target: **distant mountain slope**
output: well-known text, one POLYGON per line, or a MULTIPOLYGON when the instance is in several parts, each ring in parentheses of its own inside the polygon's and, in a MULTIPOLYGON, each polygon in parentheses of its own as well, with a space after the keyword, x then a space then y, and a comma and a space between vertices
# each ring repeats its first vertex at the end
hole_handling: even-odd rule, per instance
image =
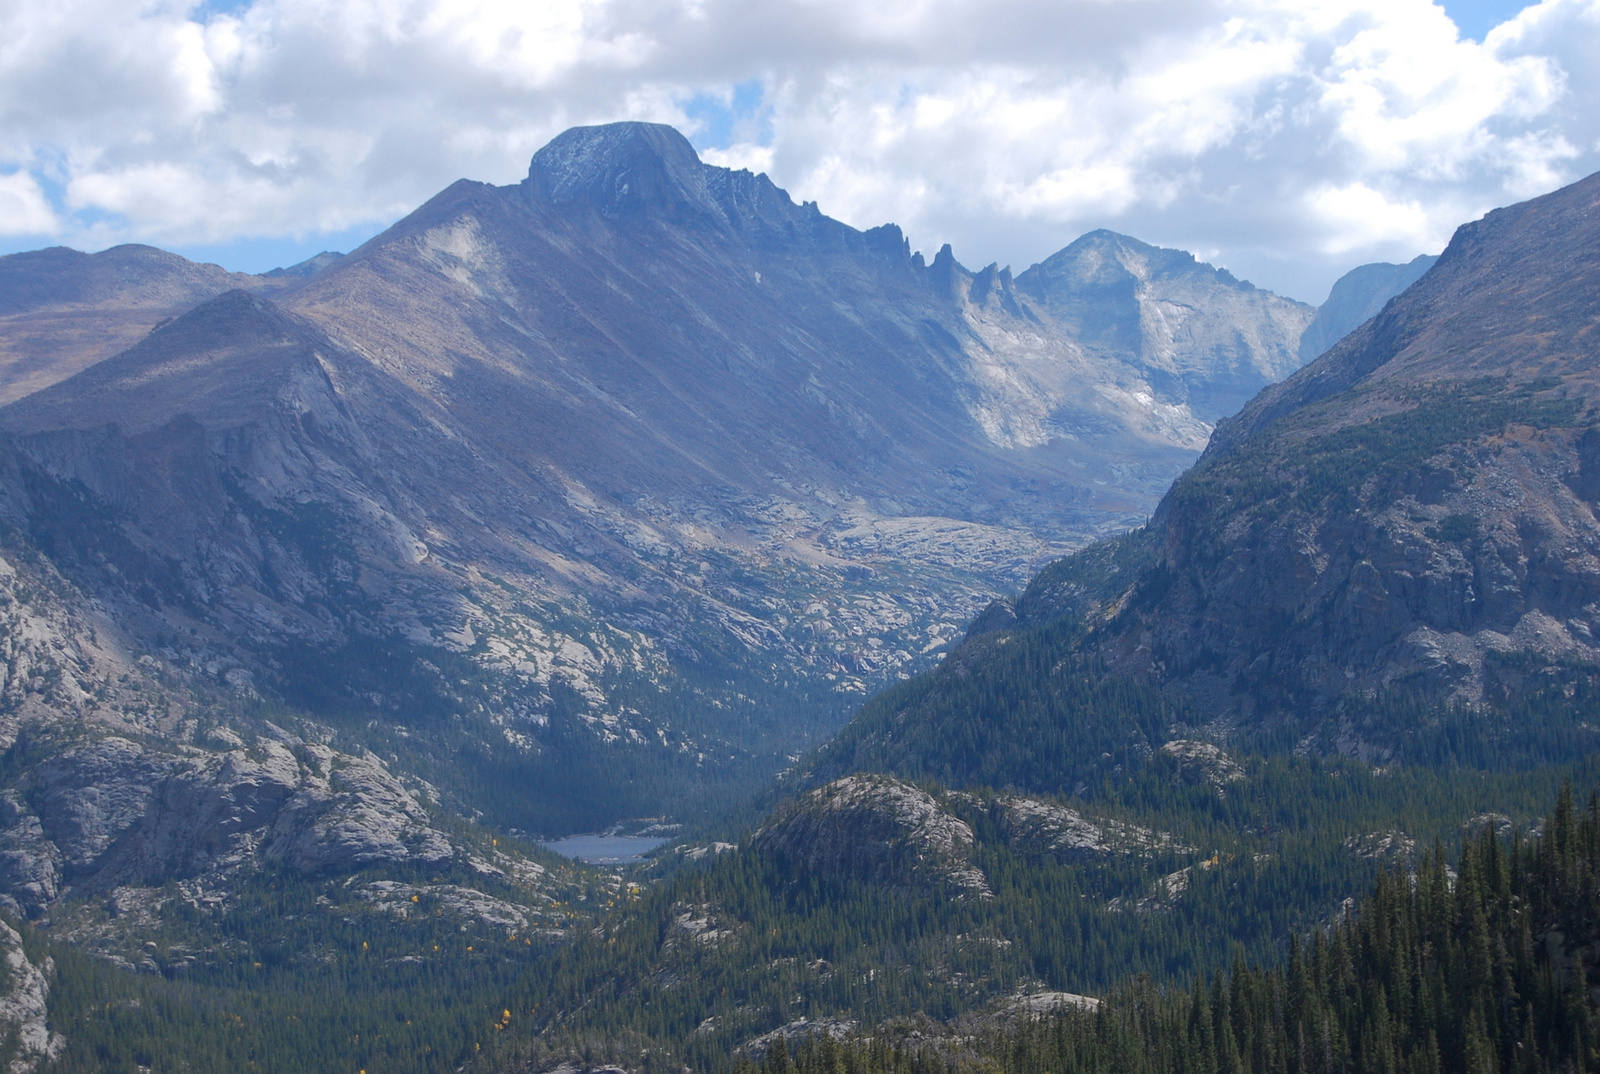
POLYGON ((0 257, 0 403, 8 402, 63 379, 137 342, 155 325, 231 288, 271 289, 271 281, 241 273, 229 273, 215 265, 200 264, 146 245, 121 245, 92 255, 60 247, 0 257))
POLYGON ((1316 316, 1301 337, 1298 350, 1299 363, 1304 364, 1316 358, 1350 332, 1381 311, 1388 301, 1403 292, 1437 262, 1437 256, 1420 255, 1406 264, 1374 263, 1352 269, 1335 282, 1326 301, 1318 308, 1316 316))
POLYGON ((1087 788, 1193 728, 1262 745, 1494 767, 1574 758, 1595 746, 1593 719, 1600 661, 1599 385, 1593 331, 1600 318, 1600 175, 1462 227, 1432 270, 1332 350, 1221 423, 1203 459, 1174 485, 1146 528, 1071 556, 1041 573, 1018 600, 996 604, 973 624, 972 637, 939 668, 874 700, 817 758, 811 770, 817 780, 860 769, 1052 791, 1087 788))
POLYGON ((1295 354, 1308 309, 1197 261, 1187 252, 1154 247, 1108 231, 1092 231, 1016 278, 1018 289, 1035 298, 1065 334, 1089 351, 1137 368, 1158 400, 1183 404, 1194 417, 1210 423, 1235 412, 1264 386, 1282 379, 1303 364, 1295 354))
POLYGON ((350 745, 377 745, 502 822, 551 832, 681 807, 733 781, 757 781, 836 724, 856 697, 931 658, 989 598, 1076 545, 1139 520, 1203 441, 1226 398, 1284 372, 1311 311, 1178 254, 1101 232, 1017 280, 995 267, 972 274, 946 249, 927 265, 892 225, 861 233, 791 200, 765 177, 703 165, 670 127, 623 124, 564 133, 534 157, 525 183, 499 188, 462 180, 363 247, 308 276, 279 280, 275 301, 238 289, 203 302, 121 354, 0 410, 18 466, 5 517, 174 675, 247 678, 256 690, 346 727, 350 745))

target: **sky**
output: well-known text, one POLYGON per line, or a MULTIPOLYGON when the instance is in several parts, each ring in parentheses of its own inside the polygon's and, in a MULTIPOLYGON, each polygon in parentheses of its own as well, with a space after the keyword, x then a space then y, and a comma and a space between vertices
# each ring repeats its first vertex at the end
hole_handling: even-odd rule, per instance
POLYGON ((1255 0, 33 0, 0 0, 0 254, 59 244, 92 251, 123 242, 146 242, 238 270, 259 271, 362 243, 459 177, 504 184, 521 180, 533 152, 567 126, 635 118, 676 124, 710 163, 765 171, 794 197, 861 229, 893 221, 927 254, 949 241, 962 264, 1028 266, 1096 227, 1183 249, 1279 293, 1319 303, 1336 277, 1357 264, 1439 252, 1457 225, 1600 170, 1600 1, 1255 0))

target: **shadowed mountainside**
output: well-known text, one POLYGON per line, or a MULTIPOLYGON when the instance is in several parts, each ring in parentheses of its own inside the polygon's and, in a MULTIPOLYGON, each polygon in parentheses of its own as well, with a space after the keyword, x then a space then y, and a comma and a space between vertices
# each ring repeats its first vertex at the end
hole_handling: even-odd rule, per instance
POLYGON ((1420 255, 1406 264, 1377 263, 1360 266, 1343 275, 1334 284, 1326 301, 1318 307, 1316 316, 1300 338, 1299 357, 1301 364, 1311 361, 1382 310, 1389 300, 1403 292, 1437 262, 1437 256, 1420 255))

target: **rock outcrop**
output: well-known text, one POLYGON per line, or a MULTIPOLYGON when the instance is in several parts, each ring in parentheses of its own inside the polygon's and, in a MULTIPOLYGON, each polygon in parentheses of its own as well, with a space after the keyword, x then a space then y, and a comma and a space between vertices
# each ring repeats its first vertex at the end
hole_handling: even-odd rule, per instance
POLYGON ((993 809, 1002 831, 1012 846, 1026 853, 1045 854, 1064 860, 1073 860, 1123 854, 1147 854, 1156 850, 1181 853, 1191 852, 1192 848, 1181 846, 1168 834, 1118 820, 1101 818, 1091 819, 1079 811, 1048 801, 1016 795, 1000 795, 993 800, 993 809))
POLYGON ((844 778, 805 794, 755 835, 755 848, 789 862, 813 875, 857 880, 889 887, 922 887, 946 884, 971 895, 988 896, 988 883, 969 858, 976 841, 970 826, 943 808, 932 795, 911 784, 885 776, 859 775, 844 778))
POLYGON ((48 957, 38 966, 29 960, 18 931, 0 920, 0 960, 4 961, 0 975, 0 1040, 7 1041, 8 1074, 31 1074, 59 1053, 66 1041, 49 1027, 48 1000, 54 965, 48 957))
POLYGON ((1241 782, 1246 778, 1243 768, 1215 743, 1194 740, 1176 739, 1163 743, 1159 752, 1175 764, 1178 777, 1185 782, 1208 784, 1220 795, 1225 795, 1229 784, 1241 782))
POLYGON ((263 737, 248 748, 218 751, 189 746, 154 748, 109 734, 49 755, 26 769, 21 785, 0 793, 0 893, 25 912, 38 915, 70 887, 81 893, 199 876, 222 877, 244 868, 279 864, 308 875, 350 871, 373 864, 438 864, 457 856, 449 840, 431 825, 425 809, 376 757, 345 754, 317 744, 289 745, 263 737))

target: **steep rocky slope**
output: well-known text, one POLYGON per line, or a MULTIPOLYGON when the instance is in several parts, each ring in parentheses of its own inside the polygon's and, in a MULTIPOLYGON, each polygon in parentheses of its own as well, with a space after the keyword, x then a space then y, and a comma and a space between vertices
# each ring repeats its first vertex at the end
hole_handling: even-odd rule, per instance
POLYGON ((547 832, 673 808, 734 778, 755 779, 833 724, 856 696, 929 659, 989 597, 1076 544, 1139 520, 1240 392, 1286 372, 1311 311, 1178 254, 1099 232, 1024 275, 963 269, 946 248, 928 265, 892 225, 861 233, 794 202, 763 177, 706 166, 671 128, 627 124, 570 131, 538 153, 523 184, 501 188, 460 181, 365 247, 307 276, 275 277, 276 299, 238 289, 203 302, 122 353, 0 410, 8 442, 0 514, 164 673, 204 689, 251 688, 339 725, 349 751, 370 746, 439 782, 456 807, 547 832))
POLYGON ((53 1032, 49 1024, 48 1000, 54 966, 47 956, 38 966, 28 959, 20 934, 8 924, 0 922, 0 995, 0 1037, 4 1040, 3 1057, 11 1074, 30 1074, 61 1052, 63 1041, 59 1033, 53 1032))
POLYGON ((0 909, 129 964, 144 963, 143 944, 164 927, 194 932, 195 914, 215 925, 236 909, 240 897, 285 877, 340 882, 361 871, 375 884, 388 872, 412 881, 412 893, 481 929, 483 920, 515 911, 525 926, 558 931, 566 922, 549 908, 571 881, 548 876, 546 866, 467 829, 442 808, 437 789, 354 743, 338 749, 339 731, 262 705, 243 666, 222 664, 185 676, 130 645, 130 637, 35 549, 18 545, 12 531, 0 537, 0 638, 0 909))
POLYGON ((1596 556, 1600 549, 1592 473, 1600 388, 1593 335, 1600 303, 1600 176, 1463 226, 1429 274, 1317 362, 1261 395, 1219 428, 1205 457, 1167 496, 1150 527, 1153 561, 1094 644, 1116 667, 1152 673, 1218 708, 1286 710, 1404 689, 1435 700, 1490 701, 1526 691, 1526 674, 1567 662, 1588 668, 1600 661, 1596 556))

